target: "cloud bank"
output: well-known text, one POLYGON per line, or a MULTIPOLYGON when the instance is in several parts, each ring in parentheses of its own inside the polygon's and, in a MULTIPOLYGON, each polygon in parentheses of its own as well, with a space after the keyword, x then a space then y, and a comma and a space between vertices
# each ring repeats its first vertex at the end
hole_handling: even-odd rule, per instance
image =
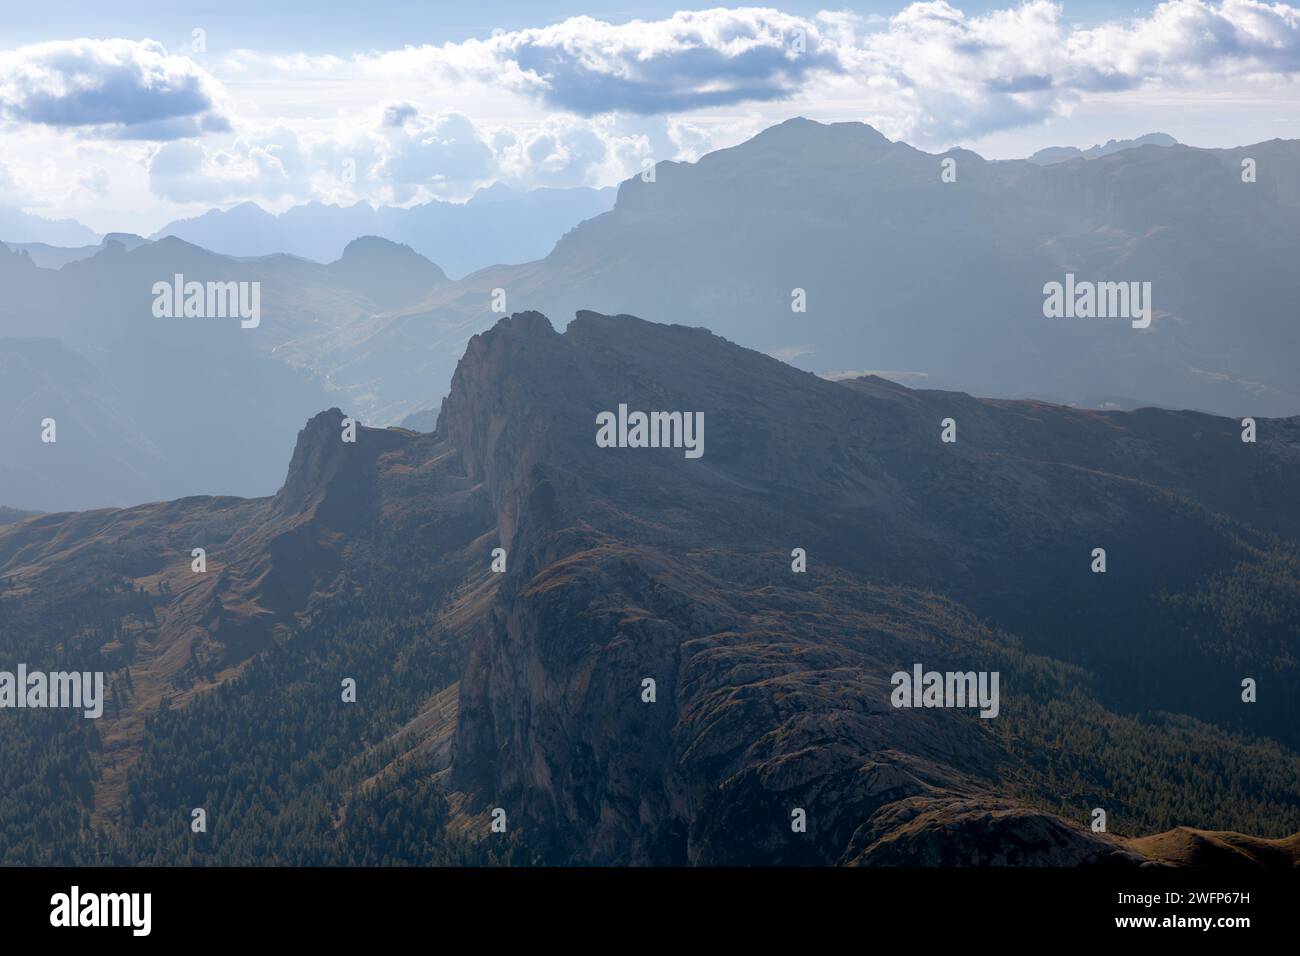
MULTIPOLYGON (((606 185, 639 170, 644 160, 692 159, 801 112, 825 120, 861 120, 925 148, 942 148, 1069 115, 1085 102, 1192 90, 1291 89, 1300 70, 1300 7, 1257 0, 1169 0, 1138 16, 1081 26, 1067 18, 1065 5, 1040 0, 969 15, 947 0, 927 0, 902 7, 891 18, 832 11, 801 17, 766 8, 713 9, 617 24, 589 17, 460 41, 341 56, 231 51, 220 57, 174 52, 149 39, 60 40, 0 52, 0 126, 10 143, 34 130, 120 151, 121 163, 97 154, 97 169, 60 185, 61 195, 102 202, 147 171, 146 194, 177 204, 318 199, 399 203, 463 198, 498 180, 519 187, 606 185)), ((54 151, 33 133, 30 159, 0 151, 20 182, 40 183, 39 166, 54 151)))
POLYGON ((574 18, 549 27, 502 35, 490 44, 495 61, 525 91, 540 97, 547 106, 587 116, 617 111, 646 115, 791 98, 816 72, 839 72, 843 67, 837 49, 823 42, 816 22, 765 9, 714 10, 679 13, 665 20, 614 25, 586 17, 574 18))
POLYGON ((0 115, 10 122, 89 130, 103 137, 166 140, 230 130, 230 123, 218 108, 220 85, 190 58, 169 54, 161 44, 151 40, 81 39, 34 44, 0 53, 0 115))

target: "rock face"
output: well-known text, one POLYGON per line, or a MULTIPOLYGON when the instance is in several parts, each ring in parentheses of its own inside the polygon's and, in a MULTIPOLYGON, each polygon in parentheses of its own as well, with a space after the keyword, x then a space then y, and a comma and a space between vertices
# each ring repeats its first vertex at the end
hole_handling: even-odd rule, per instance
MULTIPOLYGON (((1033 649, 1093 665, 1108 659, 1147 665, 1177 651, 1193 673, 1214 673, 1222 663, 1209 649, 1153 638, 1136 647, 1124 618, 1164 589, 1188 590, 1210 565, 1265 545, 1242 523, 1229 535, 1182 494, 1250 519, 1283 505, 1297 423, 1270 422, 1271 445, 1253 460, 1243 457, 1237 425, 1205 416, 1078 413, 1039 404, 977 402, 964 396, 914 392, 877 380, 828 383, 694 329, 582 313, 561 337, 537 314, 518 315, 471 342, 442 413, 438 434, 463 452, 467 473, 490 493, 513 566, 464 672, 450 786, 496 806, 509 806, 555 858, 585 862, 1066 864, 1139 859, 1110 839, 1000 798, 1000 778, 1022 760, 985 721, 954 711, 895 710, 889 706, 890 674, 919 660, 942 671, 1000 666, 1009 695, 1028 693, 981 618, 1018 631, 1033 649), (694 462, 675 449, 601 449, 594 442, 596 412, 630 408, 705 412, 706 453, 694 462), (1103 542, 1126 558, 1125 583, 1106 596, 1088 569, 1091 546, 1103 542), (952 416, 963 430, 953 446, 939 441, 940 419, 952 416), (807 811, 808 833, 793 837, 789 820, 794 807, 807 811), (798 546, 809 554, 809 572, 792 573, 790 554, 798 546), (639 699, 646 678, 656 681, 656 703, 639 699)), ((1179 690, 1113 676, 1117 696, 1212 717, 1227 709, 1179 690)), ((1261 640, 1285 671, 1284 628, 1261 640)), ((1278 729, 1294 714, 1280 702, 1264 719, 1278 729)), ((1293 511, 1270 512, 1294 534, 1293 511)))
MULTIPOLYGON (((130 796, 229 781, 243 748, 195 763, 151 758, 163 736, 233 721, 257 748, 266 668, 285 667, 305 702, 283 762, 285 792, 259 813, 284 843, 304 805, 321 805, 295 860, 350 815, 334 802, 378 787, 398 808, 429 799, 406 780, 433 778, 447 801, 446 833, 481 840, 491 809, 503 808, 530 859, 554 863, 693 865, 1093 865, 1217 861, 1163 835, 1135 841, 1089 829, 1099 807, 1119 834, 1187 826, 1286 834, 1296 827, 1297 698, 1273 691, 1244 706, 1241 675, 1268 689, 1295 685, 1300 511, 1292 493, 1300 420, 1259 420, 1257 444, 1243 444, 1239 422, 1186 412, 1094 412, 909 389, 872 377, 832 383, 697 329, 581 312, 562 335, 540 313, 520 313, 471 340, 432 433, 358 427, 356 443, 342 442, 342 411, 317 414, 300 433, 283 489, 268 500, 194 498, 130 510, 32 517, 0 528, 0 596, 31 622, 60 600, 98 607, 100 582, 118 575, 149 596, 97 651, 115 674, 130 666, 137 691, 105 724, 92 808, 138 845, 168 846, 130 796), (627 409, 704 414, 702 456, 674 447, 599 447, 597 415, 627 409), (998 716, 982 719, 975 707, 893 707, 894 674, 927 671, 999 674, 998 716), (317 715, 350 654, 373 672, 357 730, 341 738, 336 718, 317 715), (189 547, 207 542, 212 570, 197 581, 189 571, 189 547), (144 721, 163 697, 180 710, 173 723, 144 721), (328 796, 297 796, 313 774, 326 774, 328 796), (1108 570, 1093 574, 1094 548, 1106 549, 1108 570), (950 417, 957 441, 940 439, 950 417), (424 667, 432 653, 451 669, 424 667)), ((1287 857, 1282 851, 1234 856, 1263 864, 1287 857)), ((1209 833, 1216 847, 1254 838, 1209 833)), ((268 852, 251 836, 242 853, 268 852)))

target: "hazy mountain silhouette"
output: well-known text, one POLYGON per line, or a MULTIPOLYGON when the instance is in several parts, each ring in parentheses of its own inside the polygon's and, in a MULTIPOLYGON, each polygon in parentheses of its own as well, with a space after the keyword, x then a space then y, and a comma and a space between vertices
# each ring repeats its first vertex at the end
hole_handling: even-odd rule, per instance
POLYGON ((1094 159, 1125 150, 1148 145, 1157 146, 1173 146, 1179 144, 1175 138, 1163 133, 1149 133, 1134 139, 1124 140, 1111 139, 1104 144, 1095 145, 1085 150, 1074 147, 1048 147, 1037 151, 1029 157, 1028 161, 1042 165, 1046 165, 1078 158, 1085 159, 1094 159))
POLYGON ((347 207, 311 202, 275 215, 248 201, 228 210, 213 210, 198 217, 174 222, 155 233, 153 239, 172 235, 209 250, 233 256, 258 256, 286 253, 322 262, 337 260, 350 240, 365 235, 377 235, 408 246, 457 276, 494 263, 531 261, 546 255, 558 239, 581 221, 609 210, 616 190, 591 188, 515 190, 500 185, 482 190, 466 203, 429 202, 408 208, 371 206, 363 202, 347 207))
POLYGON ((621 185, 615 209, 574 229, 540 263, 483 270, 436 293, 428 303, 387 320, 393 343, 377 331, 368 352, 441 378, 469 333, 484 326, 493 288, 506 289, 511 309, 532 308, 557 317, 590 307, 701 326, 812 371, 893 370, 937 386, 1005 397, 1050 395, 1072 403, 1112 395, 1129 402, 1204 409, 1225 415, 1293 414, 1300 410, 1300 381, 1291 358, 1300 351, 1300 326, 1294 320, 1300 277, 1290 264, 1300 257, 1300 141, 1277 140, 1229 150, 1142 146, 1080 163, 989 162, 964 149, 936 156, 888 139, 864 124, 792 120, 693 163, 659 163, 653 183, 636 176, 621 185), (1068 272, 1085 281, 1150 281, 1154 308, 1150 328, 1136 329, 1124 319, 1045 319, 1044 284, 1064 281, 1068 272), (438 340, 441 361, 408 348, 417 337, 438 340), (942 159, 955 160, 956 182, 941 181, 942 159), (1244 159, 1255 160, 1258 182, 1242 182, 1244 159), (796 289, 806 292, 807 312, 791 311, 796 289))
POLYGON ((10 862, 330 863, 514 861, 559 863, 1027 865, 1293 863, 1300 812, 1294 624, 1300 617, 1299 420, 1260 420, 1258 443, 1242 443, 1237 421, 1183 411, 1097 412, 903 387, 875 377, 829 382, 701 330, 583 312, 559 335, 541 314, 518 314, 470 340, 433 433, 363 428, 347 443, 340 409, 314 415, 299 434, 281 491, 269 499, 195 498, 119 511, 42 515, 0 527, 0 648, 35 667, 75 662, 107 668, 113 697, 102 721, 0 722, 0 826, 0 861, 10 862), (937 670, 999 672, 1001 712, 987 721, 968 709, 892 708, 890 675, 918 664, 937 670), (597 447, 596 416, 623 403, 636 410, 703 412, 705 449, 597 447), (221 823, 220 838, 198 845, 176 820, 198 804, 221 823), (493 807, 508 813, 510 839, 487 843, 493 807), (1242 703, 1241 677, 1258 680, 1259 703, 1242 703), (340 702, 341 678, 356 680, 358 704, 340 702), (1107 810, 1109 834, 1089 829, 1095 807, 1107 810), (1095 546, 1108 550, 1107 573, 1090 571, 1095 546), (193 573, 191 548, 207 549, 207 571, 193 573), (957 442, 941 442, 942 419, 955 419, 957 442), (806 549, 807 571, 792 571, 792 549, 806 549), (793 810, 805 811, 807 832, 791 830, 793 810))
POLYGON ((89 258, 101 251, 110 243, 120 243, 128 252, 147 241, 138 235, 126 233, 109 233, 99 242, 92 245, 80 246, 57 246, 41 242, 18 242, 0 243, 11 251, 26 253, 37 267, 47 269, 59 269, 69 263, 89 258))
POLYGON ((393 242, 374 236, 364 236, 349 243, 338 260, 330 265, 331 275, 353 288, 364 293, 373 301, 386 308, 395 308, 428 295, 431 290, 448 282, 443 270, 405 245, 395 247, 393 242))
MULTIPOLYGON (((51 509, 126 504, 203 492, 264 493, 280 480, 286 447, 304 417, 359 390, 358 406, 385 419, 360 361, 345 369, 325 365, 330 356, 363 339, 374 315, 424 298, 447 277, 408 248, 372 237, 353 242, 338 261, 324 266, 284 255, 243 261, 220 257, 172 238, 127 249, 121 242, 107 240, 97 254, 53 270, 39 268, 28 253, 0 250, 0 278, 7 292, 0 302, 0 363, 7 369, 0 423, 7 453, 0 467, 0 499, 9 507, 51 509), (233 318, 155 318, 153 285, 179 274, 187 281, 260 282, 262 317, 259 327, 245 329, 233 318), (41 422, 48 416, 59 424, 57 443, 41 442, 41 422)), ((400 418, 413 405, 390 412, 400 418)))
POLYGON ((95 244, 100 238, 94 231, 71 219, 52 219, 29 213, 14 207, 0 205, 0 242, 11 243, 41 243, 55 246, 74 247, 95 244))
MULTIPOLYGON (((1142 145, 1077 163, 989 162, 960 149, 938 157, 887 139, 868 126, 792 120, 694 163, 660 163, 652 183, 635 176, 620 187, 614 208, 569 230, 543 260, 491 267, 454 282, 412 242, 404 245, 361 230, 326 264, 287 254, 240 258, 218 255, 173 237, 141 245, 138 237, 109 237, 87 257, 42 270, 44 250, 0 250, 0 338, 55 338, 98 369, 104 407, 118 410, 134 439, 123 446, 121 476, 68 475, 28 498, 0 496, 6 506, 47 509, 126 503, 199 492, 268 493, 278 480, 281 450, 304 417, 323 406, 343 405, 368 424, 404 422, 427 430, 470 338, 500 317, 494 310, 538 309, 560 321, 587 307, 701 326, 804 369, 842 378, 873 371, 909 384, 1105 407, 1195 408, 1237 417, 1289 415, 1300 411, 1300 384, 1292 358, 1300 349, 1300 326, 1293 320, 1300 276, 1290 265, 1300 254, 1300 142, 1276 140, 1228 151, 1142 145), (253 331, 228 321, 154 319, 151 286, 179 274, 197 281, 260 281, 263 319, 253 331), (1151 282, 1154 308, 1150 328, 1135 329, 1129 320, 1044 318, 1044 285, 1069 274, 1083 281, 1151 282), (941 181, 944 159, 955 161, 956 182, 941 181), (1257 182, 1241 181, 1246 159, 1253 160, 1257 182), (792 310, 799 289, 808 311, 792 310)), ((473 231, 423 228, 420 217, 485 216, 520 242, 542 241, 525 227, 520 204, 554 202, 571 211, 576 193, 514 195, 498 188, 461 207, 435 204, 399 212, 414 232, 470 248, 473 231)), ((275 219, 327 237, 324 221, 386 214, 366 207, 344 211, 315 204, 275 219)), ((39 428, 9 408, 4 414, 22 437, 9 466, 26 471, 39 428)), ((63 393, 97 401, 83 386, 68 382, 63 393)), ((266 216, 243 208, 223 216, 266 216)))

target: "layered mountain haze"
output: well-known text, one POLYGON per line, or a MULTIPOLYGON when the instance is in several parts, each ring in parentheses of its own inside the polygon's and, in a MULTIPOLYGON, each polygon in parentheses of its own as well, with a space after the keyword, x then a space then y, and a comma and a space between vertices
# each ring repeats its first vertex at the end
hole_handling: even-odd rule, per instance
MULTIPOLYGON (((468 205, 433 203, 407 210, 305 206, 273 218, 259 210, 212 214, 174 231, 246 251, 279 247, 340 251, 323 265, 282 251, 260 256, 225 256, 168 236, 151 242, 128 234, 109 234, 97 245, 63 248, 41 243, 0 243, 0 278, 7 294, 0 303, 0 358, 11 371, 3 387, 15 397, 0 413, 0 437, 10 452, 0 464, 0 501, 9 506, 49 510, 126 504, 199 493, 264 494, 275 487, 283 469, 283 450, 304 417, 327 405, 344 402, 366 421, 396 422, 442 398, 450 372, 439 381, 384 361, 368 341, 387 326, 386 313, 423 301, 449 281, 443 269, 403 244, 365 233, 363 223, 432 244, 458 264, 487 249, 535 258, 584 215, 608 208, 613 190, 539 190, 523 193, 501 188, 483 191, 468 205), (221 319, 154 315, 155 283, 172 283, 178 275, 183 283, 258 284, 261 318, 252 328, 221 319), (24 341, 50 339, 80 362, 34 367, 24 341), (63 439, 77 448, 57 453, 40 442, 39 423, 47 418, 66 422, 63 439), (254 214, 279 224, 265 243, 245 219, 254 214), (60 393, 59 402, 42 404, 44 393, 60 393), (210 230, 228 224, 224 239, 210 230), (114 453, 98 456, 110 442, 114 453)), ((469 334, 453 329, 449 342, 429 337, 405 347, 450 365, 469 334)))
POLYGON ((293 207, 275 216, 251 202, 168 224, 153 235, 155 239, 173 236, 218 253, 239 257, 285 253, 323 262, 336 260, 352 238, 373 234, 410 247, 458 277, 494 263, 531 261, 545 256, 563 234, 582 221, 608 211, 614 202, 615 190, 589 188, 517 190, 500 184, 479 191, 465 203, 431 202, 406 208, 359 203, 346 207, 313 202, 293 207))
POLYGON ((356 347, 384 311, 420 300, 447 280, 442 270, 405 247, 369 236, 350 243, 338 260, 325 266, 287 256, 235 261, 173 239, 127 245, 110 240, 94 255, 53 270, 39 268, 27 252, 0 250, 0 272, 7 294, 0 303, 0 362, 8 369, 0 431, 7 453, 0 465, 0 494, 7 505, 45 510, 125 504, 205 492, 265 493, 281 479, 286 448, 304 417, 347 396, 368 416, 394 420, 431 399, 426 391, 415 401, 385 409, 383 393, 370 382, 356 347), (155 284, 173 286, 178 275, 183 282, 257 285, 259 317, 157 317, 155 284), (54 445, 41 442, 40 422, 52 417, 63 431, 54 445))
POLYGON ((1128 149, 1149 145, 1156 146, 1178 146, 1177 140, 1167 134, 1161 133, 1149 133, 1134 139, 1120 140, 1111 139, 1104 144, 1098 144, 1086 149, 1080 149, 1076 147, 1048 147, 1037 151, 1028 158, 1029 162, 1044 165, 1076 159, 1095 159, 1128 149))
POLYGON ((1300 256, 1300 141, 1276 140, 1228 151, 1144 145, 1088 160, 1043 166, 1025 161, 991 162, 963 149, 936 156, 886 138, 865 124, 789 120, 736 147, 708 154, 696 163, 659 163, 653 183, 636 177, 622 184, 614 210, 575 229, 541 263, 486 270, 440 291, 418 310, 391 319, 392 348, 379 333, 371 346, 394 361, 427 362, 404 348, 420 330, 433 337, 484 308, 493 287, 507 290, 512 306, 564 317, 588 307, 698 325, 819 374, 882 369, 939 387, 1007 397, 1038 396, 1061 402, 1188 407, 1229 415, 1289 415, 1300 411, 1300 384, 1291 360, 1300 342, 1294 317, 1300 282, 1290 264, 1300 256), (1069 276, 1088 282, 1151 283, 1151 327, 1137 330, 1128 319, 1045 318, 1045 285, 1069 276), (955 182, 942 181, 943 160, 954 160, 955 182), (1242 182, 1245 159, 1254 160, 1255 182, 1242 182), (800 289, 808 311, 793 310, 800 289))
POLYGON ((119 244, 129 251, 146 241, 137 235, 125 233, 110 233, 99 242, 92 245, 69 247, 53 245, 41 242, 9 242, 0 244, 12 252, 25 253, 37 267, 45 269, 59 269, 69 263, 89 258, 106 249, 110 243, 119 244))
POLYGON ((90 245, 99 241, 100 237, 91 229, 72 219, 54 219, 31 213, 12 206, 0 205, 0 241, 7 243, 24 243, 45 244, 57 247, 73 247, 90 245))
MULTIPOLYGON (((611 211, 603 192, 483 190, 470 204, 414 206, 389 223, 384 210, 303 205, 277 217, 246 207, 202 217, 176 230, 221 248, 270 249, 292 237, 311 237, 340 252, 323 264, 293 255, 226 256, 175 238, 146 241, 119 233, 78 251, 13 244, 0 249, 0 340, 56 339, 92 368, 85 382, 54 380, 74 417, 120 421, 120 445, 101 482, 60 472, 40 483, 39 422, 49 415, 30 403, 0 413, 9 456, 0 501, 10 507, 46 510, 127 504, 198 493, 268 494, 280 479, 284 449, 303 420, 321 407, 344 406, 363 422, 429 428, 468 341, 507 312, 533 308, 562 322, 586 307, 703 327, 803 369, 837 379, 875 371, 896 381, 1002 397, 1033 397, 1078 406, 1193 408, 1237 418, 1300 413, 1300 385, 1292 358, 1300 347, 1294 307, 1300 292, 1300 141, 1276 140, 1228 151, 1142 144, 1060 163, 989 162, 966 150, 930 155, 859 124, 792 120, 693 163, 659 163, 652 181, 626 180, 611 211), (152 288, 178 275, 187 281, 261 284, 261 320, 254 329, 226 320, 154 317, 152 288), (1132 282, 1131 310, 1150 310, 1147 328, 1138 318, 1046 318, 1048 284, 1072 288, 1132 282), (468 254, 482 236, 498 261, 549 246, 549 255, 520 265, 494 265, 455 280, 453 248, 468 254), (478 226, 461 228, 456 218, 473 215, 478 226)), ((40 391, 36 380, 11 380, 14 392, 40 391)), ((15 346, 10 365, 36 373, 15 346)))
POLYGON ((1239 422, 1187 411, 1101 412, 903 387, 875 376, 831 382, 698 329, 583 311, 561 335, 541 313, 518 313, 468 342, 433 432, 361 427, 349 443, 342 410, 316 414, 300 432, 281 491, 267 499, 195 498, 122 510, 32 516, 0 527, 0 651, 33 667, 102 667, 113 690, 102 721, 29 710, 0 726, 0 862, 207 863, 523 862, 677 864, 1193 864, 1227 856, 1250 863, 1294 863, 1300 812, 1295 640, 1300 613, 1300 510, 1293 493, 1300 419, 1258 419, 1258 443, 1242 443, 1239 422), (982 720, 975 709, 891 707, 893 673, 926 670, 1000 674, 997 716, 982 720), (598 447, 597 416, 618 407, 703 414, 700 458, 675 447, 598 447), (206 807, 210 840, 188 839, 189 808, 206 807), (509 837, 490 835, 490 813, 507 813, 509 837), (1241 701, 1244 677, 1258 682, 1258 703, 1241 701), (1089 570, 1096 547, 1107 550, 1107 573, 1089 570), (943 419, 954 419, 957 442, 941 441, 943 419), (356 703, 339 698, 346 678, 356 680, 356 703), (206 549, 206 571, 192 570, 193 548, 206 549), (791 831, 794 810, 806 814, 807 833, 791 831), (806 552, 807 571, 792 570, 793 550, 806 552), (1101 807, 1109 833, 1088 828, 1101 807))

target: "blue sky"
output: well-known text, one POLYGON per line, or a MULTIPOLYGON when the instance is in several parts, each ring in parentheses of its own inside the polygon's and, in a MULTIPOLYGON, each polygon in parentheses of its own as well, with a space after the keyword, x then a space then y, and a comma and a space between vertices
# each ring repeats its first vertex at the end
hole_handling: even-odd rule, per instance
MULTIPOLYGON (((139 36, 179 42, 197 25, 230 38, 231 45, 273 52, 348 53, 365 49, 393 49, 409 44, 440 43, 490 34, 493 29, 515 30, 541 26, 584 15, 616 23, 637 19, 661 19, 683 9, 702 10, 716 4, 692 5, 670 0, 562 2, 547 0, 508 0, 476 2, 418 2, 414 0, 359 2, 292 0, 232 0, 202 3, 166 2, 133 2, 128 5, 97 0, 54 0, 48 3, 9 3, 0 24, 0 46, 16 46, 57 37, 94 36, 139 36)), ((1095 0, 1067 5, 1066 18, 1090 23, 1149 11, 1153 5, 1095 0)), ((847 9, 888 18, 904 5, 886 0, 840 4, 801 0, 772 4, 789 13, 811 16, 824 9, 847 9)), ((984 1, 956 4, 969 14, 981 14, 1010 4, 984 1)))
POLYGON ((98 230, 152 231, 172 219, 247 200, 275 210, 306 201, 407 204, 435 199, 460 202, 493 182, 523 189, 617 184, 648 160, 690 161, 792 116, 870 123, 887 135, 934 151, 961 144, 991 158, 1020 158, 1046 145, 1087 145, 1160 130, 1193 145, 1224 146, 1300 136, 1300 6, 1254 0, 1171 0, 1158 6, 1041 0, 865 2, 841 8, 795 0, 766 7, 691 8, 658 1, 574 4, 550 2, 304 2, 136 3, 120 12, 107 3, 10 4, 0 25, 0 204, 48 217, 74 217, 98 230))

